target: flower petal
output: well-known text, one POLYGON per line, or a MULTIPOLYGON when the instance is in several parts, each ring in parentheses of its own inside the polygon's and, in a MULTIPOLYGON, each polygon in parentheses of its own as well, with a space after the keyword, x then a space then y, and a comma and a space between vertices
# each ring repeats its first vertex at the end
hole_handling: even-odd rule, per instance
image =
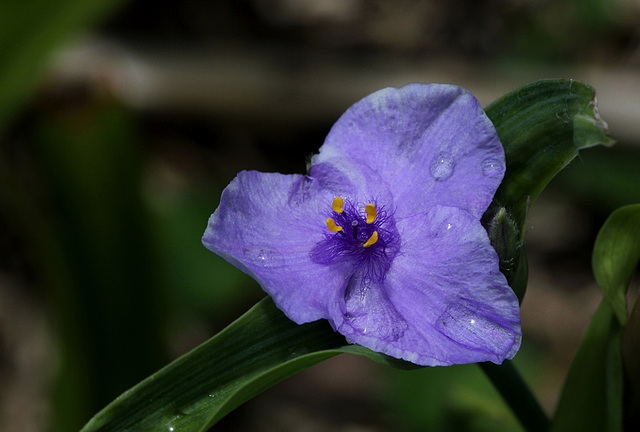
POLYGON ((480 224, 470 215, 455 208, 436 207, 427 216, 429 229, 423 232, 424 237, 413 235, 415 224, 425 224, 425 217, 417 217, 405 220, 400 226, 409 231, 403 253, 395 259, 384 283, 372 284, 357 280, 350 283, 340 301, 340 306, 330 311, 332 325, 353 343, 425 366, 447 365, 489 361, 499 363, 514 356, 519 348, 521 337, 518 301, 501 273, 497 272, 497 258, 480 224))
POLYGON ((373 172, 385 182, 385 187, 393 192, 399 215, 410 215, 419 213, 436 204, 461 208, 478 217, 485 211, 503 177, 505 169, 504 151, 492 124, 473 95, 461 87, 437 84, 410 84, 399 89, 389 88, 376 92, 353 105, 334 125, 319 153, 312 161, 313 165, 329 162, 351 177, 353 183, 368 185, 367 193, 375 196, 377 183, 368 181, 373 172))
POLYGON ((327 316, 327 306, 337 291, 342 289, 349 274, 349 266, 340 264, 329 266, 313 263, 310 258, 310 250, 322 239, 327 209, 333 198, 332 193, 322 188, 318 181, 307 176, 243 171, 223 191, 219 206, 209 219, 208 226, 203 236, 203 245, 256 279, 265 291, 273 297, 277 305, 289 318, 298 323, 313 321, 327 316))
POLYGON ((499 363, 514 356, 519 347, 521 338, 519 307, 517 298, 498 269, 498 258, 490 244, 486 233, 474 216, 455 208, 437 206, 424 216, 411 218, 398 222, 398 229, 402 231, 404 245, 401 254, 395 259, 385 282, 387 296, 397 311, 408 323, 407 342, 400 340, 393 346, 408 351, 423 348, 417 352, 418 363, 443 365, 484 361, 499 363), (424 224, 427 220, 426 230, 416 230, 415 226, 424 224))
POLYGON ((361 338, 369 336, 373 338, 369 345, 363 344, 377 351, 384 351, 378 348, 386 342, 394 341, 401 337, 407 328, 405 320, 401 317, 387 298, 383 285, 367 278, 362 278, 356 274, 349 280, 342 297, 337 299, 337 308, 332 311, 332 321, 335 328, 346 337, 349 342, 360 343, 361 338))

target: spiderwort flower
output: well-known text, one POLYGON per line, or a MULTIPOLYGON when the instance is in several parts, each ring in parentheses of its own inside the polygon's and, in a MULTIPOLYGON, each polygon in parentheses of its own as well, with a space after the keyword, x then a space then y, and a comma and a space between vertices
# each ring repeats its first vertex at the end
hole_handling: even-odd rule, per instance
POLYGON ((399 89, 383 89, 354 104, 334 125, 319 152, 311 160, 308 175, 287 175, 249 171, 240 172, 223 192, 219 207, 211 216, 203 238, 204 245, 256 279, 283 312, 298 324, 325 319, 350 342, 422 365, 445 365, 486 361, 499 363, 516 355, 521 338, 518 300, 499 271, 497 256, 480 221, 505 173, 505 157, 494 127, 472 95, 460 86, 411 84, 399 89))

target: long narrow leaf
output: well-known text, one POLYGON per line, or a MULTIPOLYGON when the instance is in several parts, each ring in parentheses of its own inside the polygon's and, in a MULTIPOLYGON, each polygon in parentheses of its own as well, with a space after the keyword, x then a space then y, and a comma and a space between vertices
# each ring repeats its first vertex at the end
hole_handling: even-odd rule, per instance
POLYGON ((356 353, 381 362, 410 365, 360 347, 348 345, 342 336, 332 331, 325 321, 299 325, 295 324, 277 309, 270 298, 266 298, 216 336, 148 378, 121 396, 92 419, 82 431, 133 431, 162 430, 197 431, 205 430, 234 408, 280 381, 317 363, 344 352, 356 353))

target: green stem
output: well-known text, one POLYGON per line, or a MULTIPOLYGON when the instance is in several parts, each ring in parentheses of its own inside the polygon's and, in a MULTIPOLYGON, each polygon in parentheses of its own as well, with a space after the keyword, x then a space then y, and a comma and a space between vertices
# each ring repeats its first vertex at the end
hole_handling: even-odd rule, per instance
POLYGON ((550 421, 544 412, 528 386, 524 381, 517 370, 510 361, 506 361, 501 365, 485 362, 479 365, 509 406, 526 431, 531 432, 545 432, 549 430, 550 426, 550 421))

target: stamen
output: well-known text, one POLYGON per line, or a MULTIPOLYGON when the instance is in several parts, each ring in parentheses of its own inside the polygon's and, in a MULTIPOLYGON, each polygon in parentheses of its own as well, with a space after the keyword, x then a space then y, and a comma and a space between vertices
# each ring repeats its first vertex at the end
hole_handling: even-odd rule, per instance
POLYGON ((342 198, 338 196, 336 197, 335 197, 333 201, 332 206, 333 211, 339 214, 343 213, 343 208, 344 202, 342 198))
POLYGON ((326 222, 328 229, 332 232, 336 233, 341 231, 344 229, 340 226, 336 225, 335 221, 331 218, 327 218, 326 222))
POLYGON ((363 245, 363 247, 369 247, 376 243, 378 240, 378 232, 376 231, 374 231, 372 235, 370 237, 363 245))
POLYGON ((377 210, 374 204, 368 203, 370 204, 366 204, 365 209, 366 215, 367 213, 366 223, 368 224, 372 224, 375 220, 377 216, 377 210))

